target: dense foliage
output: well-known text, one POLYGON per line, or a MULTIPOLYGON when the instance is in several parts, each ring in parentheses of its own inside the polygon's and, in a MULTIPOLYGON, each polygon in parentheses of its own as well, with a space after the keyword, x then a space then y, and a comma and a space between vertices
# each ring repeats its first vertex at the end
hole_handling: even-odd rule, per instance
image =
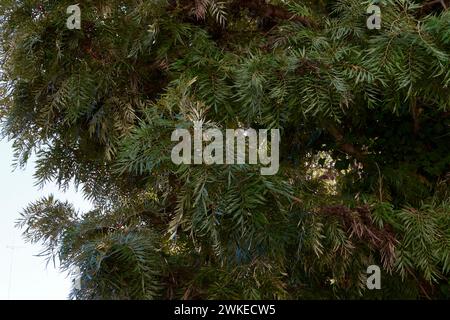
POLYGON ((36 182, 55 181, 63 188, 73 181, 94 204, 95 210, 79 214, 72 205, 49 196, 26 207, 19 222, 28 241, 45 243, 47 258, 60 260, 62 270, 82 270, 81 290, 72 289, 72 297, 82 299, 201 299, 418 298, 449 298, 450 292, 450 14, 444 1, 381 0, 382 29, 369 30, 366 25, 368 1, 347 0, 327 1, 275 0, 79 0, 82 15, 81 30, 68 30, 66 10, 72 0, 0 0, 2 81, 1 117, 3 134, 14 142, 17 166, 24 165, 34 152, 37 156, 36 182), (193 120, 203 120, 210 128, 279 128, 281 132, 280 172, 274 176, 261 176, 257 165, 174 165, 170 159, 171 133, 177 127, 191 128, 193 120), (382 268, 382 290, 368 291, 365 284, 365 269, 374 263, 382 268))

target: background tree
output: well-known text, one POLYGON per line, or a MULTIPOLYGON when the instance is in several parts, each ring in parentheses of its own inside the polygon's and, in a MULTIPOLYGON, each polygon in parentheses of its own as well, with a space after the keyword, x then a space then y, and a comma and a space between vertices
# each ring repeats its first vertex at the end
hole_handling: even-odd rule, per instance
POLYGON ((71 204, 47 197, 27 206, 18 223, 28 241, 45 243, 47 258, 60 260, 63 271, 79 267, 82 273, 82 290, 72 289, 71 297, 82 299, 222 298, 269 299, 348 298, 440 298, 449 296, 450 247, 450 94, 450 15, 445 1, 390 0, 382 2, 382 30, 368 30, 366 25, 368 1, 346 0, 331 1, 97 0, 79 0, 82 15, 81 30, 68 30, 66 8, 74 3, 63 0, 4 0, 0 2, 2 81, 1 119, 4 137, 13 140, 17 165, 24 165, 34 151, 37 156, 36 178, 39 184, 54 180, 64 189, 72 180, 94 204, 95 210, 78 214, 71 204), (280 128, 282 134, 280 172, 274 176, 260 176, 258 165, 176 166, 170 161, 171 133, 177 127, 192 128, 192 120, 200 120, 212 128, 280 128), (367 291, 365 284, 365 270, 374 263, 383 268, 383 291, 367 291))

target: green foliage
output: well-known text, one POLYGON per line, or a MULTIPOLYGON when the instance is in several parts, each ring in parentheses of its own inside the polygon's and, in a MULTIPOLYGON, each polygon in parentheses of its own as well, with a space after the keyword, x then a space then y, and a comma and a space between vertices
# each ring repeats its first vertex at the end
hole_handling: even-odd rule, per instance
POLYGON ((66 29, 66 9, 70 1, 5 0, 0 2, 1 55, 2 67, 0 111, 3 136, 13 140, 17 166, 24 166, 32 153, 37 153, 36 183, 54 181, 63 188, 73 181, 96 208, 86 213, 76 213, 72 205, 47 197, 27 206, 18 222, 27 240, 45 244, 43 255, 59 261, 63 270, 81 270, 81 290, 73 289, 71 297, 82 299, 226 298, 237 299, 347 299, 448 298, 450 263, 450 139, 450 95, 450 12, 438 6, 419 5, 424 1, 392 0, 382 2, 382 30, 366 29, 367 3, 355 0, 323 1, 219 1, 215 0, 137 1, 81 1, 82 30, 66 29), (281 132, 280 171, 276 176, 260 176, 258 165, 176 166, 170 161, 171 133, 176 127, 191 130, 194 119, 211 128, 279 128, 281 132), (365 287, 365 270, 374 263, 383 267, 382 291, 372 292, 365 287))

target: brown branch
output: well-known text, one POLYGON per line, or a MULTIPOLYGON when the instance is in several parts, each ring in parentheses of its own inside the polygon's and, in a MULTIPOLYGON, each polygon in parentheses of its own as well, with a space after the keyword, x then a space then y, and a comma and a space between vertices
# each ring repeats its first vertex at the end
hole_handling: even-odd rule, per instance
POLYGON ((422 108, 418 107, 416 99, 413 99, 411 103, 411 110, 413 121, 413 129, 414 135, 417 135, 420 130, 420 120, 419 118, 423 110, 422 108))
POLYGON ((430 1, 424 4, 423 7, 432 6, 432 5, 440 3, 445 10, 448 8, 447 5, 444 0, 433 0, 431 1, 430 1))
POLYGON ((379 251, 384 267, 389 270, 394 266, 395 260, 395 248, 399 243, 393 228, 391 225, 386 223, 382 228, 378 227, 374 222, 371 209, 368 205, 364 205, 352 208, 342 205, 332 205, 319 208, 318 213, 330 217, 335 217, 339 219, 346 230, 350 238, 354 238, 365 242, 373 248, 379 251))
POLYGON ((450 1, 446 0, 430 0, 430 1, 423 3, 422 7, 420 11, 420 16, 426 15, 429 14, 433 12, 439 12, 443 10, 448 10, 449 4, 450 1))
POLYGON ((343 134, 332 124, 327 127, 328 132, 332 135, 338 144, 341 150, 350 155, 356 158, 358 161, 363 162, 364 158, 364 153, 355 146, 345 141, 344 138, 343 134))
POLYGON ((235 1, 234 6, 236 7, 249 9, 252 13, 260 17, 272 18, 277 19, 294 21, 298 22, 304 26, 311 27, 316 25, 313 21, 306 17, 296 15, 290 12, 286 9, 280 6, 277 6, 265 3, 265 1, 261 0, 241 0, 239 1, 235 1))
MULTIPOLYGON (((281 5, 274 5, 266 3, 264 0, 234 0, 228 7, 229 13, 239 13, 245 10, 249 10, 249 15, 261 18, 269 18, 273 20, 287 20, 296 22, 306 27, 316 27, 317 25, 314 21, 307 17, 295 15, 281 5)), ((187 12, 193 17, 198 21, 204 20, 204 9, 198 7, 198 1, 188 0, 169 0, 167 9, 170 11, 187 12)))

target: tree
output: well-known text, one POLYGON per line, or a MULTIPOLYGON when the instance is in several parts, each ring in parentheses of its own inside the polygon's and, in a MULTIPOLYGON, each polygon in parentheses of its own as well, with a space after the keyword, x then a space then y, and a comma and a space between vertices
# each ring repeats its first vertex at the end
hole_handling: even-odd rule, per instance
POLYGON ((450 15, 445 2, 394 0, 382 1, 382 29, 369 30, 366 25, 368 2, 353 0, 323 1, 201 0, 79 1, 81 12, 81 30, 66 28, 66 8, 74 3, 63 0, 5 0, 1 2, 2 110, 2 134, 13 141, 18 167, 25 164, 33 152, 37 154, 36 182, 55 181, 64 189, 72 180, 95 205, 95 210, 79 214, 71 204, 47 197, 27 206, 18 222, 28 240, 45 244, 47 258, 60 260, 62 270, 81 270, 81 290, 73 289, 71 297, 81 299, 201 299, 418 298, 449 297, 450 245, 450 99, 450 15), (276 176, 262 176, 255 165, 175 165, 170 158, 172 130, 182 127, 190 130, 195 119, 215 128, 279 128, 281 132, 280 171, 276 176), (379 265, 383 271, 382 290, 369 291, 365 285, 365 273, 369 265, 379 265))

